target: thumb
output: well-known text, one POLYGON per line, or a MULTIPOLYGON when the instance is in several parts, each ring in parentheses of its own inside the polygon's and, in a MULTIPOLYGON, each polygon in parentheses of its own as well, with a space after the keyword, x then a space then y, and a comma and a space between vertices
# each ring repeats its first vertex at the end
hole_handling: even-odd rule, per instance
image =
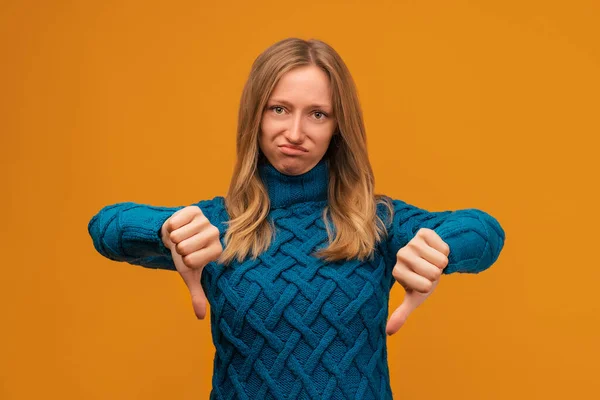
POLYGON ((198 319, 204 319, 206 315, 206 307, 207 299, 204 292, 200 282, 201 276, 201 270, 192 270, 195 276, 192 282, 186 282, 191 295, 192 304, 195 314, 198 319))
POLYGON ((440 279, 433 281, 432 287, 427 293, 422 293, 412 289, 406 290, 403 302, 394 312, 389 319, 386 329, 386 333, 390 335, 398 331, 405 322, 409 315, 433 293, 433 291, 439 283, 440 279))
POLYGON ((402 303, 392 314, 389 319, 386 327, 386 331, 387 335, 391 335, 397 332, 404 324, 409 316, 415 308, 419 305, 414 302, 414 298, 410 296, 411 292, 410 290, 406 292, 404 299, 402 303))
POLYGON ((190 268, 184 264, 182 256, 176 251, 174 245, 171 249, 172 257, 177 270, 181 276, 190 293, 194 312, 198 319, 204 319, 206 315, 206 307, 207 299, 201 284, 201 277, 203 268, 195 268, 197 269, 190 268))

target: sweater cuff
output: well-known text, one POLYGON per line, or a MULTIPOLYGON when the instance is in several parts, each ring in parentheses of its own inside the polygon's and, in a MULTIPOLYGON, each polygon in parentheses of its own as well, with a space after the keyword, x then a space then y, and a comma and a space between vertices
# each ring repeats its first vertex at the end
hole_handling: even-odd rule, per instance
POLYGON ((121 222, 123 231, 122 238, 122 244, 124 252, 126 255, 138 258, 156 256, 171 256, 171 251, 164 244, 161 238, 161 229, 164 222, 178 209, 165 207, 152 207, 151 213, 145 208, 133 208, 128 210, 123 214, 121 222))
POLYGON ((452 218, 446 221, 435 230, 442 240, 448 244, 450 248, 449 263, 442 273, 449 274, 457 272, 464 273, 479 273, 491 266, 498 256, 502 245, 497 242, 503 242, 504 233, 497 221, 487 213, 477 209, 466 209, 455 211, 452 218))

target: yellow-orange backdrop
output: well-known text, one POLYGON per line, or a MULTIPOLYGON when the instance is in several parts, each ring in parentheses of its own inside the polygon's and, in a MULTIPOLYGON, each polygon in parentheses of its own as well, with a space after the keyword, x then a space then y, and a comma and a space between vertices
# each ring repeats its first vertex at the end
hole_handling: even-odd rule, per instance
MULTIPOLYGON (((96 253, 87 231, 88 220, 104 205, 126 201, 168 206, 185 205, 226 193, 234 161, 238 101, 252 61, 267 46, 286 37, 319 38, 331 44, 346 61, 356 81, 363 106, 377 191, 433 211, 477 207, 497 217, 508 235, 499 261, 480 275, 445 275, 435 292, 388 341, 392 389, 399 399, 526 399, 591 398, 600 391, 597 377, 600 329, 598 247, 598 154, 600 73, 599 8, 597 1, 409 1, 229 2, 69 1, 3 1, 0 5, 1 84, 0 139, 2 175, 2 277, 0 281, 0 399, 199 399, 208 398, 214 353, 208 321, 195 320, 186 289, 178 274, 110 261, 96 253)), ((404 293, 398 284, 392 289, 391 311, 400 304, 404 293)))

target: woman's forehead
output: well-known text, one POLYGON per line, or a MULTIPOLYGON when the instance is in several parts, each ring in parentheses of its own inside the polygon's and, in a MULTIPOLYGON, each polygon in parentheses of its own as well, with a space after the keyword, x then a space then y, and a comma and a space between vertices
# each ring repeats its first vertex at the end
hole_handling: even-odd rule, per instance
POLYGON ((277 84, 272 93, 269 100, 272 102, 277 102, 293 108, 307 108, 312 107, 327 108, 331 108, 331 89, 329 81, 325 73, 316 67, 313 69, 306 68, 290 71, 283 76, 277 84))

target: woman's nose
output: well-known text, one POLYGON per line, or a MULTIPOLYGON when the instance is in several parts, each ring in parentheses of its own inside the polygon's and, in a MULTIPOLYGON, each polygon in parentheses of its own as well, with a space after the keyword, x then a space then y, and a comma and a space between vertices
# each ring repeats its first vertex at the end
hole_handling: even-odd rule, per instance
POLYGON ((289 141, 293 143, 300 143, 302 140, 303 134, 302 119, 302 115, 297 115, 291 120, 291 124, 287 131, 286 136, 289 141))

